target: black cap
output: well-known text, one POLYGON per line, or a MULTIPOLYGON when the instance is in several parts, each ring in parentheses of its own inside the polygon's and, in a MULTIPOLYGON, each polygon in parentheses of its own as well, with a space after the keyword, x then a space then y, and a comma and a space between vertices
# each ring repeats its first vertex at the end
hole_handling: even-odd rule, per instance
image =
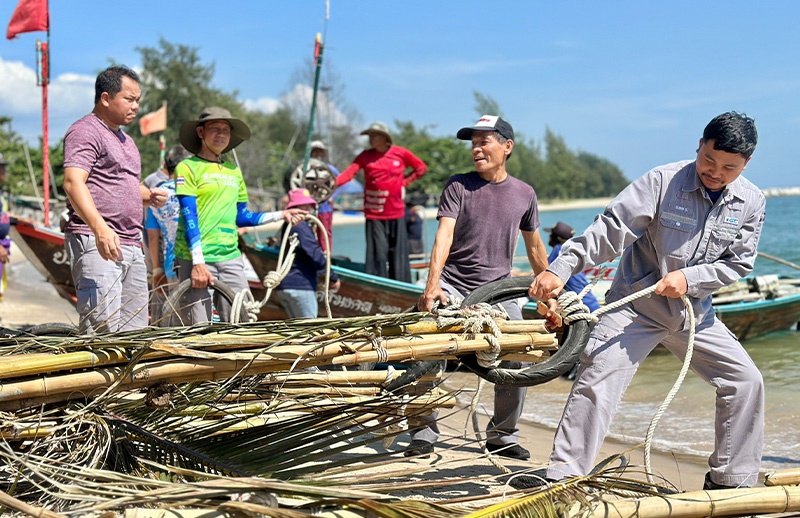
POLYGON ((544 231, 566 240, 572 238, 575 232, 572 227, 562 222, 557 222, 554 227, 548 228, 544 228, 544 231))
POLYGON ((462 128, 457 132, 457 138, 461 140, 471 140, 474 131, 497 131, 507 139, 514 140, 514 132, 512 126, 500 117, 495 115, 483 115, 474 126, 462 128))

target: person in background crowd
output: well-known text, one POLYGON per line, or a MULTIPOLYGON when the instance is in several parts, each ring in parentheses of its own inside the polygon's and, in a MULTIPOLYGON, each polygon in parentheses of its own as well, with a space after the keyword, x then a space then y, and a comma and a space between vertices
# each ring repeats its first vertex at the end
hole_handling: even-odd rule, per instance
POLYGON ((374 122, 360 134, 369 136, 369 148, 358 155, 353 163, 342 172, 337 179, 337 185, 341 186, 352 179, 362 168, 365 173, 364 205, 366 241, 365 273, 406 282, 412 282, 408 254, 408 245, 405 221, 404 196, 404 189, 423 175, 427 168, 424 162, 407 149, 392 144, 392 139, 386 124, 381 122, 374 122), (412 169, 411 174, 405 175, 408 168, 412 169))
POLYGON ((167 200, 167 192, 157 188, 149 189, 140 184, 141 165, 139 152, 132 138, 120 129, 135 120, 141 95, 137 73, 125 66, 112 66, 100 73, 95 81, 95 105, 93 111, 71 125, 64 138, 64 177, 63 186, 68 198, 69 220, 65 227, 65 244, 69 254, 73 278, 77 292, 77 307, 82 332, 123 331, 145 327, 148 323, 148 296, 147 275, 142 245, 143 204, 161 207, 167 200))
MULTIPOLYGON (((295 258, 288 273, 276 289, 277 296, 290 318, 316 318, 318 314, 317 287, 319 274, 324 274, 327 266, 327 258, 307 221, 303 220, 291 227, 286 222, 282 228, 280 234, 282 242, 284 232, 292 232, 299 238, 299 245, 295 252, 295 258)), ((294 189, 288 193, 287 209, 299 209, 310 213, 316 208, 317 204, 307 189, 294 189)), ((331 270, 329 290, 336 292, 340 287, 340 281, 335 271, 331 270)))
POLYGON ((713 118, 705 128, 696 150, 696 158, 655 167, 624 189, 582 235, 567 241, 548 269, 533 280, 528 295, 543 300, 555 298, 570 276, 623 255, 606 299, 610 303, 655 285, 655 293, 604 314, 592 331, 555 437, 545 482, 589 474, 620 401, 637 368, 659 343, 681 359, 686 356, 691 331, 689 314, 681 297, 688 297, 696 319, 691 369, 716 389, 715 443, 703 489, 720 489, 751 486, 758 481, 763 444, 764 416, 764 383, 759 370, 740 343, 714 313, 711 293, 751 273, 765 216, 766 201, 760 189, 741 176, 758 144, 754 119, 732 111, 713 118))
POLYGON ((189 294, 188 308, 181 309, 181 317, 185 324, 209 323, 213 321, 213 307, 217 309, 221 320, 230 321, 229 308, 207 289, 218 279, 237 293, 248 289, 244 265, 238 245, 237 227, 255 226, 283 219, 288 222, 299 222, 306 213, 299 209, 262 213, 253 213, 247 209, 248 196, 241 170, 234 164, 225 161, 222 155, 251 137, 249 127, 240 119, 232 117, 228 110, 220 107, 210 107, 203 110, 198 119, 183 122, 180 132, 180 142, 193 156, 180 162, 175 169, 176 194, 180 203, 181 211, 175 249, 178 265, 179 281, 191 279, 192 289, 189 294))
POLYGON ((408 238, 408 242, 409 256, 424 256, 423 229, 423 216, 421 213, 421 207, 415 206, 411 200, 406 201, 405 216, 405 220, 408 238))
MULTIPOLYGON (((176 270, 174 249, 180 212, 180 205, 177 198, 174 177, 174 170, 181 161, 191 156, 181 145, 175 145, 166 154, 163 168, 167 174, 167 179, 156 186, 168 192, 168 201, 160 208, 151 207, 146 211, 147 215, 145 225, 146 234, 150 243, 149 250, 152 268, 152 290, 151 319, 152 323, 158 323, 161 318, 161 310, 165 299, 178 283, 176 270)), ((169 323, 160 323, 166 325, 169 323)))
MULTIPOLYGON (((318 219, 322 222, 324 229, 317 229, 318 235, 318 239, 323 251, 326 251, 326 240, 322 235, 323 230, 327 233, 327 243, 329 244, 331 253, 333 244, 332 236, 333 220, 333 207, 332 198, 319 204, 317 215, 318 219)), ((334 176, 338 177, 340 173, 338 169, 332 164, 328 162, 328 149, 324 142, 319 140, 316 140, 311 142, 311 158, 323 161, 334 176)))

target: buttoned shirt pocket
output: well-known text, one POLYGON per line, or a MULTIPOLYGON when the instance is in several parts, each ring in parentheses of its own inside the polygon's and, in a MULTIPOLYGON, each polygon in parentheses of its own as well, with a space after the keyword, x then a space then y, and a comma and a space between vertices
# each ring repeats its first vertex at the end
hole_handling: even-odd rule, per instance
POLYGON ((707 260, 714 261, 720 258, 728 247, 734 242, 739 234, 739 227, 728 223, 723 222, 716 225, 712 230, 708 245, 707 260))
POLYGON ((660 238, 658 241, 662 249, 662 253, 673 258, 678 258, 684 261, 688 260, 692 252, 693 242, 693 236, 696 232, 697 220, 690 212, 665 210, 660 214, 659 221, 659 230, 660 238))

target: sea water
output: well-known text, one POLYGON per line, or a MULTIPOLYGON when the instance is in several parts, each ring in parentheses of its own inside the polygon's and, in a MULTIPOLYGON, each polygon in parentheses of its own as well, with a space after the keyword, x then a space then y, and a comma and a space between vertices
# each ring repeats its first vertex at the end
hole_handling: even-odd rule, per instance
MULTIPOLYGON (((744 342, 744 346, 762 373, 766 384, 766 423, 762 469, 800 468, 800 427, 796 424, 800 413, 800 402, 795 392, 800 385, 800 337, 797 332, 788 330, 744 342)), ((654 435, 653 449, 706 456, 712 451, 714 438, 714 389, 690 371, 675 398, 659 422, 654 435)), ((669 353, 651 354, 637 372, 611 424, 610 436, 634 443, 643 443, 650 422, 678 376, 681 366, 679 360, 669 353)), ((800 197, 776 197, 767 199, 767 216, 758 250, 800 265, 800 197)), ((571 384, 561 378, 529 389, 523 419, 551 427, 557 426, 571 384)), ((364 225, 353 224, 335 228, 334 234, 334 254, 348 256, 355 261, 364 261, 364 225)), ((602 208, 540 212, 541 228, 550 227, 560 220, 572 226, 579 233, 588 226, 602 208)), ((763 258, 757 258, 755 273, 800 276, 797 270, 763 258)), ((436 221, 432 219, 425 222, 425 238, 428 251, 432 246, 436 229, 436 221)), ((515 255, 525 257, 524 247, 521 242, 515 255)), ((514 265, 523 268, 524 260, 514 265)))

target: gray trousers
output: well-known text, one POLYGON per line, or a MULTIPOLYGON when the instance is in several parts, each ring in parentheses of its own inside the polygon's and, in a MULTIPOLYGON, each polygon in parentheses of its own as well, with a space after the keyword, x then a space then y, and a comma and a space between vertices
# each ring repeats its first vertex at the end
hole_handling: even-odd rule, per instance
MULTIPOLYGON (((221 321, 230 322, 230 304, 222 299, 211 289, 192 289, 182 299, 182 307, 179 312, 183 325, 188 325, 204 323, 211 323, 213 319, 213 309, 216 308, 221 321)), ((206 267, 215 279, 220 280, 236 293, 248 289, 242 256, 236 258, 226 261, 214 263, 206 263, 206 267)), ((177 258, 179 280, 183 281, 191 278, 192 262, 177 258)))
MULTIPOLYGON (((580 368, 555 435, 553 450, 546 476, 556 479, 577 475, 585 475, 591 470, 622 396, 638 367, 659 342, 683 361, 687 350, 689 332, 672 332, 653 325, 651 321, 626 306, 603 316, 593 331, 581 360, 580 368)), ((691 365, 692 371, 716 388, 715 447, 709 459, 712 482, 732 486, 751 486, 757 482, 763 444, 764 412, 764 387, 761 374, 742 346, 721 321, 713 317, 697 326, 691 365)))
POLYGON ((121 246, 123 260, 119 262, 104 260, 98 252, 94 235, 87 235, 69 233, 65 234, 65 246, 69 254, 71 270, 77 293, 77 308, 80 319, 79 327, 82 333, 114 332, 140 329, 148 326, 148 294, 147 274, 143 251, 140 246, 126 245, 121 246))
MULTIPOLYGON (((527 387, 517 387, 494 385, 494 414, 487 426, 487 442, 498 445, 516 444, 519 440, 519 431, 517 423, 522 413, 527 387)), ((430 415, 409 419, 409 426, 412 440, 417 440, 432 443, 439 439, 439 431, 437 423, 438 412, 434 412, 430 415)), ((511 320, 522 320, 521 309, 516 300, 501 303, 511 320)), ((440 281, 440 286, 447 294, 462 297, 466 296, 444 281, 440 281)), ((501 362, 501 367, 508 368, 520 368, 524 364, 514 361, 501 362)))

